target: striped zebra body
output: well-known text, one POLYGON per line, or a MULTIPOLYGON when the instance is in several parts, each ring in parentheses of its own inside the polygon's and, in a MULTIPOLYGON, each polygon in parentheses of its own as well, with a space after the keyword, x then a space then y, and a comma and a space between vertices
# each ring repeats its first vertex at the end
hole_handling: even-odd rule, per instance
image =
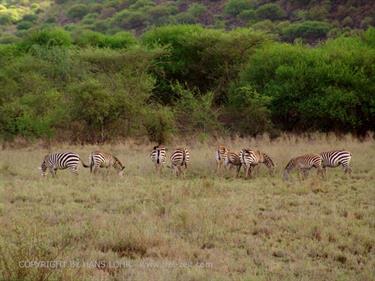
POLYGON ((225 160, 226 154, 227 154, 229 150, 224 146, 220 145, 221 146, 218 146, 216 151, 215 153, 215 157, 217 165, 217 171, 219 171, 222 167, 224 163, 225 165, 225 160))
POLYGON ((166 161, 166 148, 159 145, 158 146, 154 146, 154 147, 150 155, 152 161, 155 165, 157 172, 159 172, 166 161))
POLYGON ((172 168, 175 172, 177 177, 178 176, 179 176, 183 170, 181 169, 183 168, 187 169, 187 163, 189 162, 190 158, 190 154, 187 148, 177 148, 172 154, 170 157, 172 168))
POLYGON ((90 172, 95 174, 99 168, 108 168, 112 167, 117 170, 119 175, 122 176, 125 168, 124 166, 119 159, 111 154, 99 151, 95 151, 91 153, 90 158, 90 172))
POLYGON ((47 173, 47 169, 49 170, 53 177, 54 175, 55 177, 57 170, 59 170, 68 169, 75 174, 78 174, 78 167, 80 163, 81 162, 84 167, 86 168, 90 167, 83 162, 78 154, 71 152, 63 152, 61 153, 57 153, 49 154, 45 156, 42 163, 40 167, 42 177, 43 175, 44 177, 47 173))
POLYGON ((237 177, 239 173, 242 165, 239 154, 238 154, 234 152, 228 151, 225 156, 224 159, 224 165, 230 168, 228 169, 230 169, 233 167, 237 167, 237 177))
POLYGON ((323 174, 322 165, 322 159, 321 155, 317 154, 308 154, 300 156, 299 156, 290 160, 286 166, 284 170, 284 180, 288 180, 289 174, 293 169, 298 169, 299 172, 302 172, 304 178, 307 176, 308 172, 311 168, 316 168, 318 173, 319 174, 323 174))
POLYGON ((250 149, 242 149, 240 152, 240 159, 241 163, 244 168, 245 172, 245 176, 246 178, 250 176, 251 176, 252 168, 258 164, 263 158, 262 154, 258 151, 254 151, 250 149))
POLYGON ((326 167, 330 167, 332 168, 337 167, 341 165, 344 169, 344 172, 347 173, 351 174, 352 170, 350 166, 350 163, 352 155, 349 151, 343 150, 337 150, 333 151, 323 152, 320 154, 322 158, 322 163, 324 174, 326 174, 326 167))

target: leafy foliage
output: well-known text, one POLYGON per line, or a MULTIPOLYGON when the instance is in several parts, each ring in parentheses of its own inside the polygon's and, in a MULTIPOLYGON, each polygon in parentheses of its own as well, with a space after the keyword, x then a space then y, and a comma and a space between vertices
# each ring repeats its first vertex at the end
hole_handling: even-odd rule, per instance
MULTIPOLYGON (((139 39, 127 32, 118 32, 110 35, 83 29, 75 29, 71 32, 58 28, 47 28, 32 30, 22 39, 11 38, 0 47, 0 137, 7 140, 19 136, 29 139, 42 138, 66 141, 96 143, 132 136, 148 136, 150 140, 161 143, 168 141, 173 133, 206 135, 227 132, 244 135, 253 135, 281 130, 295 131, 318 130, 362 133, 374 129, 375 119, 375 72, 375 30, 371 28, 362 33, 342 36, 313 47, 299 43, 292 44, 276 42, 264 33, 242 28, 229 31, 210 29, 197 25, 169 25, 151 29, 139 39)), ((281 32, 294 25, 286 21, 275 24, 268 20, 253 24, 253 28, 281 32)), ((131 4, 144 7, 154 7, 146 1, 131 4)))

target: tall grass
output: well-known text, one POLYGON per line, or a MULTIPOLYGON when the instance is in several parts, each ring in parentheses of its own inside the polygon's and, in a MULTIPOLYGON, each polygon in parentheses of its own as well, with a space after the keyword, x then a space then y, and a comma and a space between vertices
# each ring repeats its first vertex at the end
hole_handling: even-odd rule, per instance
POLYGON ((152 144, 130 141, 120 144, 98 146, 84 146, 54 145, 48 150, 37 145, 16 149, 0 150, 0 279, 7 280, 263 280, 374 280, 375 246, 374 166, 375 146, 373 140, 359 141, 349 136, 338 139, 334 136, 316 135, 304 138, 287 135, 274 141, 265 138, 253 139, 225 139, 200 143, 188 140, 168 145, 170 154, 174 147, 185 144, 190 148, 191 162, 185 178, 176 178, 169 169, 164 169, 162 176, 155 175, 149 155, 152 144), (87 162, 89 153, 98 148, 112 152, 126 165, 125 176, 121 178, 114 172, 90 176, 88 169, 81 168, 79 176, 75 176, 66 171, 58 171, 57 178, 41 178, 38 169, 43 156, 50 151, 72 150, 79 153, 87 162), (295 176, 292 182, 283 182, 281 176, 282 170, 290 158, 308 152, 319 152, 334 148, 345 148, 352 152, 353 176, 347 177, 340 168, 328 170, 328 177, 324 181, 311 172, 307 180, 301 182, 295 176), (233 150, 250 147, 265 151, 274 159, 277 166, 275 175, 271 177, 263 166, 251 180, 234 177, 235 171, 225 171, 219 175, 215 172, 214 152, 216 144, 225 144, 233 150), (57 268, 37 266, 25 267, 23 261, 48 261, 53 260, 67 263, 57 268))

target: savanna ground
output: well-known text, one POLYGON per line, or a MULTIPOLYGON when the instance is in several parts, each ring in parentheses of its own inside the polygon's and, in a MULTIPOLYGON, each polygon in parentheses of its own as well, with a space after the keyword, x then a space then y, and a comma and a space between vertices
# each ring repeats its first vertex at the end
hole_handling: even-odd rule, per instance
MULTIPOLYGON (((151 144, 130 142, 99 147, 118 155, 126 167, 125 177, 120 178, 114 172, 91 177, 87 169, 81 168, 78 178, 67 171, 59 171, 57 178, 41 178, 37 169, 47 150, 36 145, 26 148, 0 150, 0 278, 6 280, 375 280, 375 171, 374 167, 375 147, 373 139, 360 142, 348 136, 340 139, 318 135, 310 139, 304 138, 284 137, 272 142, 266 139, 239 139, 215 142, 187 143, 191 153, 191 163, 185 179, 176 179, 168 168, 162 176, 155 175, 149 156, 151 144), (352 151, 352 178, 345 176, 340 168, 328 169, 328 179, 317 178, 315 170, 301 183, 295 175, 290 183, 283 182, 281 176, 283 168, 291 157, 308 152, 320 152, 335 148, 344 148, 352 151), (222 177, 215 174, 214 150, 217 143, 224 143, 234 150, 244 147, 258 148, 268 153, 278 165, 273 177, 262 167, 254 178, 249 180, 233 177, 234 171, 226 171, 222 177), (44 265, 41 261, 60 261, 60 268, 54 269, 54 264, 44 265)), ((86 162, 90 152, 98 146, 53 146, 52 151, 72 150, 79 153, 86 162)), ((184 143, 169 146, 169 154, 173 147, 184 143)))

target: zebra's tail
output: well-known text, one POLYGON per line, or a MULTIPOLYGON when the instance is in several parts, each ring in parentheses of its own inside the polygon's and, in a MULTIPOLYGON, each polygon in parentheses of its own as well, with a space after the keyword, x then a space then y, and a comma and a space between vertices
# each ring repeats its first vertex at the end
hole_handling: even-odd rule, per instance
POLYGON ((94 160, 93 153, 91 153, 89 158, 90 164, 89 162, 90 172, 91 174, 93 171, 94 164, 94 160))

